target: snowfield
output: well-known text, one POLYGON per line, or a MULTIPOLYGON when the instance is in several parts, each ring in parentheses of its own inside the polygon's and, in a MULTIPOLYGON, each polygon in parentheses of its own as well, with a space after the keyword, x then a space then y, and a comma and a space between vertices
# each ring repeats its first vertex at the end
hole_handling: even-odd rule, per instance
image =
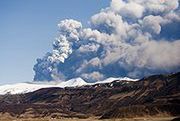
POLYGON ((127 77, 121 78, 115 78, 111 77, 106 79, 105 80, 93 83, 88 83, 82 79, 81 78, 77 78, 71 79, 67 81, 59 82, 28 82, 12 84, 5 85, 1 85, 0 88, 0 95, 9 94, 22 94, 35 91, 42 88, 57 87, 63 88, 66 87, 77 87, 85 85, 91 85, 101 83, 109 83, 116 80, 123 80, 132 81, 136 81, 139 79, 131 79, 127 77))

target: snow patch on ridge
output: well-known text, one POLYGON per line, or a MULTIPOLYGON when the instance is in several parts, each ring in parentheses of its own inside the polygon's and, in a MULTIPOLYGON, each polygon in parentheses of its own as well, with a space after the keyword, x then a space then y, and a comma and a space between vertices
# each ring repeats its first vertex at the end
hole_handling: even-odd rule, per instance
POLYGON ((96 84, 101 83, 110 83, 116 80, 120 80, 121 82, 121 80, 132 81, 138 81, 138 79, 133 79, 126 77, 120 77, 118 78, 110 77, 102 81, 96 82, 96 84))
POLYGON ((0 95, 9 94, 22 94, 35 91, 39 89, 53 87, 58 87, 62 88, 67 87, 77 87, 85 85, 90 85, 102 83, 110 83, 116 80, 121 80, 132 81, 136 81, 139 79, 131 79, 126 77, 122 78, 115 78, 111 77, 106 79, 105 80, 93 83, 89 83, 85 82, 82 78, 74 78, 67 81, 61 82, 34 82, 18 83, 14 84, 2 85, 0 87, 0 95))
POLYGON ((74 78, 76 79, 71 79, 67 81, 62 82, 56 86, 63 87, 74 87, 79 86, 88 85, 87 81, 86 83, 82 78, 74 78))

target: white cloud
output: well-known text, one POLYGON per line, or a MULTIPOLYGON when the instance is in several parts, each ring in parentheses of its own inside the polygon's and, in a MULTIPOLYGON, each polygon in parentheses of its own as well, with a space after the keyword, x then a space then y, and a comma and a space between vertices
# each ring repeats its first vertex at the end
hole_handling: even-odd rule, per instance
POLYGON ((104 33, 110 34, 114 33, 118 33, 120 37, 121 36, 125 36, 126 34, 126 23, 124 23, 121 16, 110 11, 111 12, 107 11, 109 12, 101 12, 91 17, 91 22, 92 24, 95 28, 96 29, 101 32, 104 33))
POLYGON ((161 14, 170 12, 178 8, 179 6, 179 1, 177 0, 169 1, 171 0, 128 0, 128 2, 134 2, 143 6, 144 6, 144 7, 149 14, 161 14))
POLYGON ((99 72, 93 72, 91 73, 84 73, 80 76, 83 78, 90 81, 90 82, 94 82, 103 80, 104 79, 104 75, 99 72))
POLYGON ((93 43, 89 43, 85 45, 81 45, 78 50, 80 53, 94 52, 97 52, 100 46, 101 45, 93 43))
POLYGON ((79 32, 82 27, 82 24, 79 22, 75 20, 71 19, 67 19, 62 21, 58 24, 59 30, 59 32, 64 35, 70 37, 70 38, 75 40, 79 40, 79 36, 78 38, 79 34, 79 32))
POLYGON ((111 5, 111 9, 115 11, 115 12, 120 14, 121 16, 131 19, 141 18, 143 14, 144 10, 144 7, 142 5, 132 1, 128 2, 126 2, 122 0, 112 0, 111 5))
POLYGON ((149 32, 153 34, 159 34, 161 31, 161 25, 160 24, 162 23, 163 19, 161 16, 154 16, 151 15, 144 17, 142 24, 144 30, 149 32))

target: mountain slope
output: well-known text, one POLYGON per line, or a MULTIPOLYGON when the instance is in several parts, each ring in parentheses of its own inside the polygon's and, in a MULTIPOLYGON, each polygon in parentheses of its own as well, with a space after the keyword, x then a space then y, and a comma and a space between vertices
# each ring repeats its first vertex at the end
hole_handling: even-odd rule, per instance
POLYGON ((92 85, 86 85, 78 87, 71 87, 61 88, 55 87, 49 88, 45 88, 32 92, 26 94, 14 95, 6 95, 0 96, 0 112, 7 113, 14 116, 27 117, 31 116, 34 117, 44 117, 48 116, 56 118, 65 117, 74 117, 85 118, 92 115, 99 116, 104 119, 105 118, 110 118, 129 117, 153 115, 161 114, 176 115, 180 115, 180 72, 175 74, 165 75, 156 75, 144 78, 138 81, 116 80, 112 82, 108 83, 99 83, 92 85))

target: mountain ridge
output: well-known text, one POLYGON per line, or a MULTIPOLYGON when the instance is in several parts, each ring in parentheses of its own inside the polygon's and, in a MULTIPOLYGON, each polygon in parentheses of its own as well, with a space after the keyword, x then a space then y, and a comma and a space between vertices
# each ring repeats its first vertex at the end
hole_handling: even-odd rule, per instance
POLYGON ((108 78, 102 81, 91 83, 89 83, 85 81, 81 78, 75 78, 65 81, 59 82, 61 81, 47 82, 25 82, 13 84, 1 85, 0 88, 0 95, 9 94, 21 94, 35 91, 42 88, 58 87, 62 88, 69 87, 76 87, 86 85, 92 85, 100 83, 109 83, 115 80, 122 80, 137 81, 137 79, 131 79, 127 77, 123 77, 122 79, 122 77, 116 78, 111 77, 109 78, 108 78))
POLYGON ((96 116, 100 117, 100 119, 129 117, 144 116, 154 116, 160 114, 165 115, 180 116, 180 72, 176 73, 167 75, 155 75, 143 78, 138 81, 131 81, 121 80, 123 81, 115 80, 110 83, 105 83, 90 85, 86 85, 78 87, 70 87, 60 88, 58 87, 44 88, 31 92, 24 94, 12 95, 8 95, 10 94, 0 96, 0 113, 8 113, 13 116, 22 117, 47 117, 49 116, 55 118, 67 117, 71 117, 86 118, 92 116, 96 116))

